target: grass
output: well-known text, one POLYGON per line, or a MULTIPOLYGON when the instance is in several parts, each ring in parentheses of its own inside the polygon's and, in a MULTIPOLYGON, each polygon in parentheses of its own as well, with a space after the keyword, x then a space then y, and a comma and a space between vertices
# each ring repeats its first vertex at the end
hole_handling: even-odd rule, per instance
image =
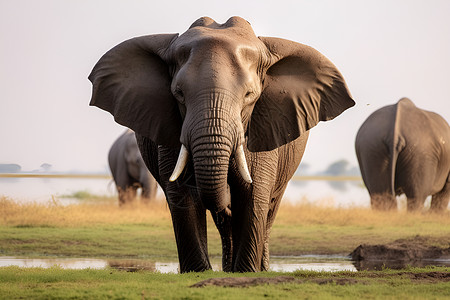
MULTIPOLYGON (((0 299, 147 299, 151 298, 166 299, 236 299, 285 298, 308 299, 333 299, 337 298, 356 299, 449 299, 450 292, 449 268, 413 269, 398 271, 387 270, 372 272, 324 272, 298 271, 291 273, 272 272, 236 274, 209 271, 202 273, 178 274, 162 274, 148 271, 126 272, 109 268, 102 270, 87 269, 81 270, 67 270, 56 267, 48 269, 34 268, 0 267, 0 299), (253 286, 241 287, 207 286, 198 289, 190 286, 201 281, 224 277, 269 278, 293 279, 277 284, 261 283, 253 286), (437 280, 433 274, 444 274, 443 280, 437 280)), ((0 254, 9 256, 46 257, 136 258, 147 260, 176 260, 177 255, 169 211, 163 200, 145 205, 138 204, 118 209, 116 200, 99 198, 92 199, 88 198, 80 204, 63 206, 54 198, 46 204, 20 204, 6 198, 0 198, 0 254)), ((270 246, 272 255, 331 254, 348 254, 361 243, 388 243, 400 238, 411 238, 417 235, 429 237, 428 242, 434 245, 448 247, 450 243, 450 212, 440 215, 426 213, 408 214, 404 212, 389 213, 360 208, 339 209, 302 204, 294 205, 282 204, 272 230, 270 246)), ((208 241, 209 251, 212 256, 220 256, 220 240, 212 221, 208 216, 208 241)))
POLYGON ((81 190, 68 194, 64 194, 59 196, 59 197, 64 198, 71 198, 79 200, 86 200, 90 201, 95 200, 95 201, 104 200, 102 201, 108 202, 117 201, 117 197, 110 197, 94 194, 92 193, 88 190, 81 190))
POLYGON ((288 273, 266 272, 262 273, 226 274, 222 272, 211 272, 180 274, 163 274, 151 272, 124 272, 111 269, 99 270, 64 270, 56 267, 51 269, 7 267, 0 269, 0 298, 5 299, 141 299, 304 299, 335 299, 340 298, 353 299, 447 299, 450 295, 450 282, 445 274, 450 272, 450 268, 414 269, 400 271, 362 272, 358 273, 344 272, 329 273, 325 272, 299 271, 288 273), (197 283, 214 279, 218 282, 224 283, 227 277, 228 286, 209 285, 202 287, 192 287, 197 283), (259 284, 240 287, 232 285, 243 277, 257 281, 259 284), (277 284, 264 282, 271 279, 281 281, 277 284), (435 280, 436 275, 443 276, 442 280, 435 280))
MULTIPOLYGON (((137 204, 122 208, 118 207, 116 202, 99 200, 75 205, 61 206, 56 200, 44 205, 32 203, 20 204, 5 198, 0 198, 0 252, 4 255, 37 256, 118 257, 144 258, 164 256, 173 258, 177 256, 170 214, 166 204, 161 200, 145 205, 137 204)), ((347 255, 362 243, 388 243, 400 238, 412 238, 418 235, 429 237, 428 242, 436 246, 448 246, 450 242, 450 212, 440 215, 424 213, 410 214, 403 212, 378 212, 362 208, 339 209, 301 204, 297 205, 281 205, 271 233, 270 249, 272 255, 333 254, 347 255)), ((219 236, 210 217, 208 217, 208 241, 209 251, 212 256, 220 256, 221 248, 219 236)))

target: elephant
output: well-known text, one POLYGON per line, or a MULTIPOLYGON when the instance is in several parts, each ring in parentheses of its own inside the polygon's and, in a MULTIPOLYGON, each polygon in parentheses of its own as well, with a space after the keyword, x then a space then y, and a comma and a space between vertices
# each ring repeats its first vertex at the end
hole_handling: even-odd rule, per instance
POLYGON ((397 210, 396 196, 405 194, 407 199, 407 211, 416 211, 422 208, 428 195, 432 195, 430 211, 444 211, 448 206, 450 195, 450 128, 447 122, 438 114, 418 108, 409 98, 402 98, 395 104, 382 107, 370 115, 361 126, 356 136, 355 143, 355 149, 363 180, 370 195, 372 208, 380 210, 397 210))
POLYGON ((326 57, 311 47, 285 39, 256 36, 250 24, 241 17, 231 17, 222 25, 207 16, 196 20, 184 34, 156 34, 133 38, 114 47, 101 57, 89 76, 93 89, 90 104, 110 112, 118 123, 133 129, 136 133, 139 148, 148 167, 164 191, 172 219, 181 273, 211 269, 207 247, 206 210, 209 210, 221 237, 222 247, 222 270, 228 272, 255 272, 269 269, 269 236, 280 201, 288 182, 297 168, 303 155, 310 129, 320 121, 330 120, 355 104, 341 73, 326 57))
POLYGON ((144 203, 147 203, 156 197, 157 189, 158 187, 155 178, 151 175, 142 158, 136 140, 135 133, 128 128, 122 135, 118 137, 111 147, 108 154, 108 159, 109 165, 114 181, 116 185, 119 197, 119 206, 130 203, 135 199, 137 190, 138 188, 142 188, 141 199, 144 203))

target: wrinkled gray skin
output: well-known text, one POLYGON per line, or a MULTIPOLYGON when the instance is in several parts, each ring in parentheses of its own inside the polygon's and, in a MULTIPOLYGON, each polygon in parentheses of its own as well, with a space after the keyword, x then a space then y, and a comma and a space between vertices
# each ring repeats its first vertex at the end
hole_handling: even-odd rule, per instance
POLYGON ((129 129, 119 137, 113 144, 110 149, 108 156, 108 160, 111 172, 116 185, 119 196, 119 206, 130 203, 136 198, 136 193, 138 188, 142 188, 141 198, 144 203, 148 203, 150 200, 155 198, 157 190, 157 183, 147 168, 142 158, 139 150, 134 132, 129 129))
POLYGON ((407 199, 407 206, 408 212, 421 209, 427 196, 432 195, 431 211, 442 211, 447 208, 450 197, 450 128, 447 122, 438 114, 417 108, 412 101, 403 97, 397 104, 386 106, 376 111, 368 117, 359 130, 355 142, 356 152, 364 182, 370 194, 372 208, 386 210, 397 208, 396 195, 406 194, 407 199))
POLYGON ((107 52, 95 66, 89 78, 94 83, 91 103, 112 113, 116 121, 135 130, 142 155, 148 167, 163 189, 171 212, 178 251, 181 272, 202 271, 211 268, 207 252, 206 209, 210 210, 222 239, 224 271, 259 271, 268 269, 269 253, 268 245, 270 230, 287 183, 296 169, 304 152, 309 130, 320 121, 330 120, 354 104, 341 74, 329 60, 312 48, 287 40, 255 36, 249 23, 238 17, 231 18, 224 24, 218 24, 212 19, 205 17, 198 20, 182 35, 174 34, 151 35, 128 40, 107 52), (181 175, 174 182, 168 181, 176 164, 181 143, 189 150, 188 162, 181 175), (238 172, 238 165, 248 167, 252 183, 238 172), (247 161, 242 164, 237 163, 243 155, 247 161), (243 146, 243 153, 237 150, 243 146))

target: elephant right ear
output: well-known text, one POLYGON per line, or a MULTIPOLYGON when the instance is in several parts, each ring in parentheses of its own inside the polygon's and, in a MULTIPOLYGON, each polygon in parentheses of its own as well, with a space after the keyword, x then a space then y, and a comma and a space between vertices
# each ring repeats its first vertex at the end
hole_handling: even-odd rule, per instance
POLYGON ((157 144, 172 146, 180 146, 179 138, 181 133, 182 120, 176 100, 171 92, 171 77, 168 66, 161 56, 178 34, 164 34, 138 37, 125 41, 110 50, 97 62, 88 78, 93 83, 93 91, 90 105, 96 106, 109 112, 113 115, 116 122, 132 129, 136 132, 151 139, 157 144))

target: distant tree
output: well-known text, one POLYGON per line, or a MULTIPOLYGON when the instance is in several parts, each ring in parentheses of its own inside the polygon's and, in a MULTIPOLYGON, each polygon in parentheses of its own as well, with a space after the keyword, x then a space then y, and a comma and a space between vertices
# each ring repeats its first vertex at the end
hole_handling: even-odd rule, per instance
POLYGON ((50 171, 52 167, 52 165, 47 163, 42 163, 44 164, 41 164, 40 168, 32 171, 32 173, 45 173, 50 171))
POLYGON ((17 164, 0 164, 0 173, 17 173, 21 171, 21 166, 17 164))
POLYGON ((328 168, 323 172, 325 176, 326 175, 336 176, 341 175, 346 175, 348 171, 349 162, 346 160, 340 160, 335 162, 334 162, 328 166, 328 168))
POLYGON ((40 168, 41 169, 45 171, 43 172, 47 172, 51 170, 52 166, 51 164, 45 163, 41 165, 40 168))

